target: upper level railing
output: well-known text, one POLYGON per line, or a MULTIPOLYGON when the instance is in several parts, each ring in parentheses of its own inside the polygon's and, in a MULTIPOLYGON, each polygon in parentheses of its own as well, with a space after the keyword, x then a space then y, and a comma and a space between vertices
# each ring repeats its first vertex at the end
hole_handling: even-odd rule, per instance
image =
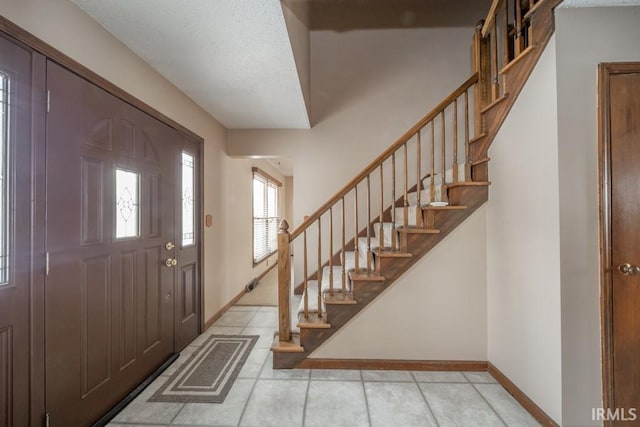
POLYGON ((292 283, 291 249, 295 246, 294 275, 304 288, 302 315, 306 321, 323 322, 323 288, 328 294, 349 296, 347 267, 357 275, 374 275, 373 251, 400 251, 404 249, 398 239, 397 229, 425 226, 422 222, 421 207, 435 201, 447 202, 447 185, 461 181, 471 181, 471 163, 477 160, 471 148, 473 140, 482 136, 485 128, 481 111, 506 94, 502 77, 506 69, 530 48, 534 30, 531 17, 537 6, 547 0, 494 0, 487 18, 479 23, 473 38, 473 73, 468 79, 375 159, 323 205, 290 233, 286 221, 282 222, 278 236, 279 328, 279 342, 291 341, 290 298, 292 283), (317 280, 317 295, 310 296, 310 280, 317 280), (374 232, 378 243, 378 247, 371 247, 374 232), (316 305, 313 314, 309 305, 316 305), (347 253, 353 258, 347 261, 347 253))

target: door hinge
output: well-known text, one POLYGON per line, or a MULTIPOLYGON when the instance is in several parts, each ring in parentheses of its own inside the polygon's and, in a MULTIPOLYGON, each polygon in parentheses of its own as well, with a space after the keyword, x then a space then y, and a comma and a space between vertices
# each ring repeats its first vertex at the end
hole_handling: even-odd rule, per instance
POLYGON ((49 252, 46 253, 45 262, 45 275, 48 276, 50 271, 50 257, 49 252))
POLYGON ((46 427, 50 427, 50 420, 49 413, 45 413, 44 422, 44 426, 46 427))
POLYGON ((46 109, 47 113, 51 112, 50 111, 51 95, 51 94, 50 90, 47 90, 47 94, 46 109))

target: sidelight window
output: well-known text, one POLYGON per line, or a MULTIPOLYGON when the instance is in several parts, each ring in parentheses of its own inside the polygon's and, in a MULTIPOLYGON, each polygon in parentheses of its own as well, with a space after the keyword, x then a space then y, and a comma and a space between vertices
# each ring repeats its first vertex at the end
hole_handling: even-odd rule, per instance
POLYGON ((121 169, 116 169, 116 238, 130 238, 139 236, 139 176, 137 173, 121 169))
POLYGON ((278 193, 281 183, 276 180, 257 168, 253 168, 253 257, 254 265, 265 259, 277 250, 277 235, 279 226, 278 203, 278 193))
POLYGON ((195 171, 194 164, 194 156, 186 152, 182 152, 182 247, 193 245, 195 243, 194 226, 195 221, 194 198, 195 171))
POLYGON ((8 250, 9 246, 8 237, 9 236, 8 229, 9 224, 8 211, 8 162, 9 124, 8 120, 9 112, 9 91, 8 93, 9 80, 7 75, 0 73, 0 174, 0 285, 8 283, 8 250))

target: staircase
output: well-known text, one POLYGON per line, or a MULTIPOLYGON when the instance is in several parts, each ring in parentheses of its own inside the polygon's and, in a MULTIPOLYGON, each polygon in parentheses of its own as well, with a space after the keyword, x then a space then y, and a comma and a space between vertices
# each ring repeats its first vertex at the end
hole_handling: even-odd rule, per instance
POLYGON ((488 150, 554 31, 553 10, 562 0, 494 0, 486 19, 478 24, 473 39, 473 75, 403 135, 291 233, 287 221, 282 221, 278 238, 279 330, 272 347, 274 368, 305 367, 308 356, 366 306, 483 204, 487 201, 489 188, 488 150), (296 294, 301 294, 300 302, 292 316, 291 297, 293 284, 296 294), (293 283, 292 277, 302 277, 293 283))

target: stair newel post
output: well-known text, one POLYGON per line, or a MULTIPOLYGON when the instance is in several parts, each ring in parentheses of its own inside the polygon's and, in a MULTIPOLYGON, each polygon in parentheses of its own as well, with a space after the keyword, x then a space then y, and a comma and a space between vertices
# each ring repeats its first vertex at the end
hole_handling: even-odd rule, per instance
POLYGON ((371 240, 371 206, 370 175, 367 175, 366 179, 367 189, 367 224, 366 228, 367 248, 367 270, 368 272, 372 271, 372 263, 371 240))
POLYGON ((430 151, 430 200, 431 202, 435 201, 435 119, 431 121, 431 128, 430 151))
POLYGON ((381 251, 384 247, 384 239, 385 235, 383 223, 384 207, 384 187, 383 164, 385 162, 381 162, 380 167, 380 201, 379 230, 379 248, 381 251))
POLYGON ((469 94, 467 89, 464 93, 465 108, 464 112, 465 112, 464 124, 465 140, 465 181, 471 181, 471 160, 469 138, 469 94))
POLYGON ((357 275, 360 271, 359 260, 359 253, 358 236, 359 232, 358 221, 359 212, 358 203, 358 187, 356 182, 354 189, 354 227, 355 225, 354 232, 354 254, 355 272, 357 275))
POLYGON ((345 223, 345 201, 344 196, 341 199, 341 241, 341 284, 342 292, 343 296, 346 295, 346 261, 345 252, 346 248, 345 223))
POLYGON ((422 150, 421 129, 417 131, 417 144, 416 148, 417 152, 417 173, 416 177, 417 181, 416 188, 417 201, 416 214, 416 227, 422 227, 421 201, 422 182, 421 181, 422 177, 421 168, 422 150))
POLYGON ((392 223, 392 231, 391 240, 392 250, 396 250, 397 248, 396 216, 396 170, 395 151, 392 155, 392 205, 391 209, 392 223))
POLYGON ((317 271, 318 293, 317 304, 318 302, 318 318, 322 318, 322 280, 321 245, 322 236, 321 231, 321 216, 318 219, 318 237, 317 256, 318 260, 317 271))
POLYGON ((404 216, 403 214, 404 219, 403 224, 404 229, 408 229, 409 224, 408 223, 408 211, 409 213, 408 205, 409 207, 408 198, 408 148, 406 142, 403 146, 404 156, 404 183, 403 206, 403 210, 404 216))
POLYGON ((442 166, 441 189, 441 201, 447 201, 446 192, 446 131, 445 110, 443 109, 441 113, 441 162, 442 166))
POLYGON ((524 48, 522 33, 523 22, 522 13, 522 6, 520 0, 515 0, 515 28, 516 32, 515 35, 514 52, 515 58, 521 53, 524 48))
POLYGON ((482 32, 485 20, 480 20, 477 25, 473 40, 474 68, 474 72, 478 73, 478 81, 474 87, 474 136, 479 136, 485 131, 486 127, 485 119, 481 112, 482 108, 489 103, 491 82, 491 60, 490 37, 484 38, 482 32))
POLYGON ((330 292, 333 292, 333 207, 330 207, 329 210, 330 221, 329 222, 329 269, 330 267, 329 276, 329 286, 330 292))
POLYGON ((280 224, 278 235, 278 304, 279 326, 279 338, 280 342, 287 342, 291 340, 290 298, 291 265, 290 248, 290 240, 289 225, 285 219, 280 224))
POLYGON ((452 171, 453 177, 453 182, 456 183, 458 182, 458 121, 458 101, 459 100, 455 99, 453 105, 454 112, 453 119, 453 166, 452 171))
POLYGON ((306 228, 303 232, 303 247, 304 245, 303 254, 303 263, 304 285, 304 294, 303 298, 304 310, 304 315, 305 319, 309 319, 309 308, 308 285, 308 265, 307 232, 306 228))

